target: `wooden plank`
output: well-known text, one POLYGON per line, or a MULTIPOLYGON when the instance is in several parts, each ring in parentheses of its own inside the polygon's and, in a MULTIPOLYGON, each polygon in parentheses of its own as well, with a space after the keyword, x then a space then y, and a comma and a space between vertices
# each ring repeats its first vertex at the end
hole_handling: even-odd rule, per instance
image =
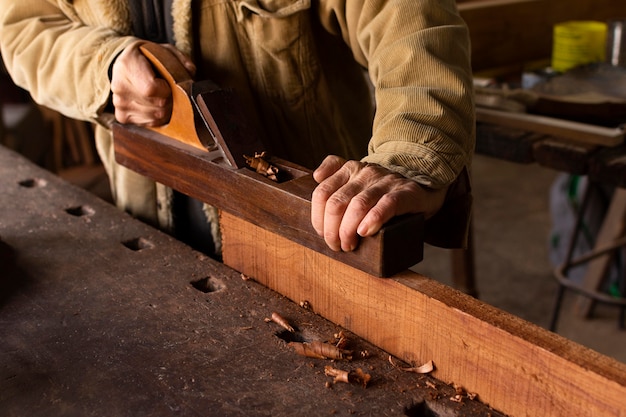
POLYGON ((599 354, 418 274, 407 271, 391 279, 380 279, 359 271, 228 214, 222 213, 225 263, 297 302, 308 301, 315 312, 351 330, 385 350, 409 362, 435 361, 437 378, 447 382, 454 382, 479 395, 484 402, 511 416, 580 416, 599 415, 626 416, 626 365, 599 354))
POLYGON ((551 53, 553 24, 569 20, 603 20, 626 16, 626 3, 621 0, 487 0, 463 2, 458 5, 460 13, 468 25, 472 44, 472 64, 474 71, 517 65, 521 73, 524 63, 550 58, 551 53))
POLYGON ((485 155, 513 162, 522 163, 531 163, 535 161, 533 151, 533 144, 543 136, 534 135, 524 130, 516 129, 483 123, 477 123, 476 130, 476 152, 485 155))
POLYGON ((625 134, 624 130, 620 128, 610 128, 549 117, 530 114, 508 112, 483 108, 476 108, 476 120, 480 122, 489 123, 509 128, 520 129, 553 136, 579 143, 606 146, 606 147, 617 146, 623 143, 625 134))
POLYGON ((578 175, 586 175, 589 168, 589 159, 594 152, 599 148, 595 145, 581 144, 550 137, 546 137, 542 140, 536 142, 533 146, 533 153, 537 163, 543 166, 560 171, 578 175))
POLYGON ((172 188, 277 233, 327 256, 378 276, 390 276, 421 262, 423 254, 423 215, 398 216, 387 223, 380 232, 373 236, 361 239, 358 249, 352 252, 333 252, 313 229, 310 219, 312 192, 316 184, 309 171, 285 161, 273 160, 289 176, 289 180, 278 183, 270 180, 246 168, 234 169, 213 162, 210 153, 164 136, 156 132, 134 126, 124 126, 116 124, 113 128, 116 158, 119 163, 172 188))

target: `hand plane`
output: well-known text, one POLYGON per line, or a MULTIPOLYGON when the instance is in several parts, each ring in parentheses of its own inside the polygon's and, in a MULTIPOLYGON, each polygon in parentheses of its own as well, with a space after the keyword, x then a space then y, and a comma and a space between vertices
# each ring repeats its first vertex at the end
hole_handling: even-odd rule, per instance
POLYGON ((311 196, 316 184, 310 170, 282 159, 265 155, 256 130, 250 124, 234 92, 221 88, 211 81, 193 81, 184 67, 169 51, 151 44, 141 45, 141 50, 172 88, 173 109, 170 121, 164 126, 149 128, 116 123, 112 126, 116 161, 122 165, 163 184, 321 253, 378 277, 386 277, 407 269, 422 260, 424 220, 421 214, 400 216, 391 220, 374 236, 361 239, 358 248, 352 252, 333 252, 310 224, 311 196))

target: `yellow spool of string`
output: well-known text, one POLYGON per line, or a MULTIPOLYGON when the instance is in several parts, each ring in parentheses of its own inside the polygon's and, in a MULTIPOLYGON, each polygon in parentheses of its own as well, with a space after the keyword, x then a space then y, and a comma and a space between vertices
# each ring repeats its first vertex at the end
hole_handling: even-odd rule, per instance
POLYGON ((569 21, 554 25, 553 32, 552 69, 558 72, 564 72, 575 67, 586 64, 597 62, 603 62, 605 58, 607 31, 607 27, 606 23, 597 21, 569 21))

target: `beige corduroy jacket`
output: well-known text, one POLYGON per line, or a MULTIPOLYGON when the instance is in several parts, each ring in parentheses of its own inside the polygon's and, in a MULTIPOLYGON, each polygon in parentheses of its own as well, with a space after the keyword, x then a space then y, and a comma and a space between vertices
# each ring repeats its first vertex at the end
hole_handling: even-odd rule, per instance
MULTIPOLYGON (((446 205, 431 222, 428 241, 444 246, 458 246, 467 230, 470 206, 468 170, 474 145, 474 115, 468 32, 452 0, 173 0, 174 40, 178 48, 193 56, 199 68, 197 78, 211 78, 222 86, 235 89, 261 125, 268 149, 275 154, 314 169, 324 156, 330 154, 381 164, 433 189, 452 185, 446 205)), ((5 64, 15 82, 30 92, 35 101, 73 118, 97 122, 97 148, 110 176, 113 192, 118 206, 167 230, 172 228, 171 191, 114 163, 111 136, 106 124, 112 118, 104 114, 110 95, 109 69, 117 54, 137 39, 133 37, 128 0, 0 0, 0 47, 5 64)))

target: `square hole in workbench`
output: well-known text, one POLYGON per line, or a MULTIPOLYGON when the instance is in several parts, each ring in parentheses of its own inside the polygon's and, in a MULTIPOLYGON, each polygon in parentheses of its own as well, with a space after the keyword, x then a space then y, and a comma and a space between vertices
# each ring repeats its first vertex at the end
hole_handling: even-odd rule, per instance
POLYGON ((131 239, 123 242, 121 243, 126 247, 134 251, 140 251, 146 249, 150 249, 154 247, 154 244, 145 238, 140 237, 138 238, 131 239))

